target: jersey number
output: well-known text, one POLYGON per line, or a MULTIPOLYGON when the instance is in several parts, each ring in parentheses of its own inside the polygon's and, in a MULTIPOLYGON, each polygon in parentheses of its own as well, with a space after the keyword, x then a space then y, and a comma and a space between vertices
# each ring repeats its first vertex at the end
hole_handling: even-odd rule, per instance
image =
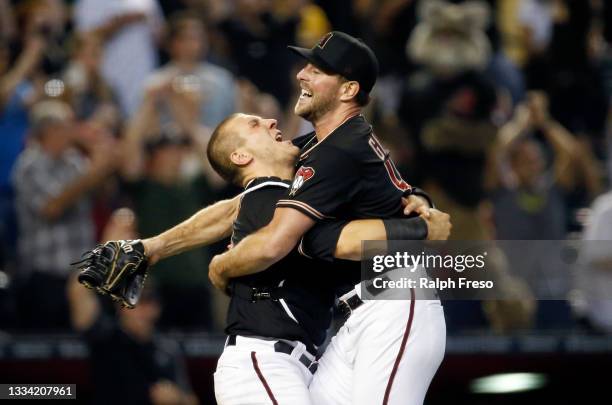
POLYGON ((391 181, 395 187, 402 191, 406 191, 411 189, 411 186, 402 179, 401 176, 392 160, 390 159, 389 154, 383 147, 376 137, 372 134, 369 140, 369 144, 375 153, 384 163, 384 165, 391 181))

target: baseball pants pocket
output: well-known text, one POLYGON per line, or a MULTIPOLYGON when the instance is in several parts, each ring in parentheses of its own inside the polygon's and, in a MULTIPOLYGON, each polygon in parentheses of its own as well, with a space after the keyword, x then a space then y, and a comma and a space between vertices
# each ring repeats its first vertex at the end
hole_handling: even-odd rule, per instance
POLYGON ((226 347, 218 363, 214 378, 216 400, 219 405, 312 405, 308 389, 310 381, 310 372, 302 370, 305 367, 288 354, 265 351, 255 351, 234 347, 226 347))

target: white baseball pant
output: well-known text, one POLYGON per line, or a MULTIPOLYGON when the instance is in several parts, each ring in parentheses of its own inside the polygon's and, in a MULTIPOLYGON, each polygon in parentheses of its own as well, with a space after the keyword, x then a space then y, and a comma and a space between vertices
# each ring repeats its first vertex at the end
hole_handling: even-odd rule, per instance
POLYGON ((306 349, 304 343, 293 341, 283 341, 294 347, 290 354, 275 351, 275 344, 279 341, 265 338, 236 336, 235 345, 227 345, 219 359, 214 377, 215 394, 218 405, 312 405, 308 388, 313 375, 304 363, 304 358, 311 362, 315 359, 306 349))
POLYGON ((320 360, 310 388, 312 403, 319 405, 401 405, 419 405, 423 403, 428 387, 444 356, 446 340, 446 328, 442 306, 439 300, 376 300, 366 301, 352 312, 347 321, 333 338, 320 360))

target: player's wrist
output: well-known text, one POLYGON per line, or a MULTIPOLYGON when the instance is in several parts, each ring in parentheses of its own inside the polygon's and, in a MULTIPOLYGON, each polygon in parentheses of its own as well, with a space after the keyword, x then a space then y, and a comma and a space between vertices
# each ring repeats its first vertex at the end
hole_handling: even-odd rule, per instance
POLYGON ((153 237, 149 238, 140 240, 144 248, 144 254, 151 266, 162 258, 161 253, 163 249, 163 241, 158 237, 153 237))
POLYGON ((392 218, 383 220, 388 240, 423 240, 427 238, 429 229, 427 221, 421 217, 415 217, 413 218, 392 218))

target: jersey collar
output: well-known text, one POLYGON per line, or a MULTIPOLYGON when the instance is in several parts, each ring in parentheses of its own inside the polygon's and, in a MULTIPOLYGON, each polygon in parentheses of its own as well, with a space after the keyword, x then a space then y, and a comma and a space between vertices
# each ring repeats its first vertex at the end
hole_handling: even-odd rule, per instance
POLYGON ((331 131, 329 135, 322 140, 317 142, 313 145, 309 147, 309 143, 313 140, 316 140, 316 133, 310 141, 305 145, 303 149, 307 148, 300 156, 299 160, 301 161, 307 158, 310 153, 319 145, 323 142, 331 137, 335 133, 345 124, 354 118, 359 117, 364 117, 361 113, 353 115, 347 118, 343 121, 335 128, 331 131))
POLYGON ((266 183, 280 183, 289 184, 289 182, 278 177, 272 176, 268 176, 264 177, 257 177, 252 179, 248 182, 244 188, 244 192, 252 188, 260 185, 266 183))

